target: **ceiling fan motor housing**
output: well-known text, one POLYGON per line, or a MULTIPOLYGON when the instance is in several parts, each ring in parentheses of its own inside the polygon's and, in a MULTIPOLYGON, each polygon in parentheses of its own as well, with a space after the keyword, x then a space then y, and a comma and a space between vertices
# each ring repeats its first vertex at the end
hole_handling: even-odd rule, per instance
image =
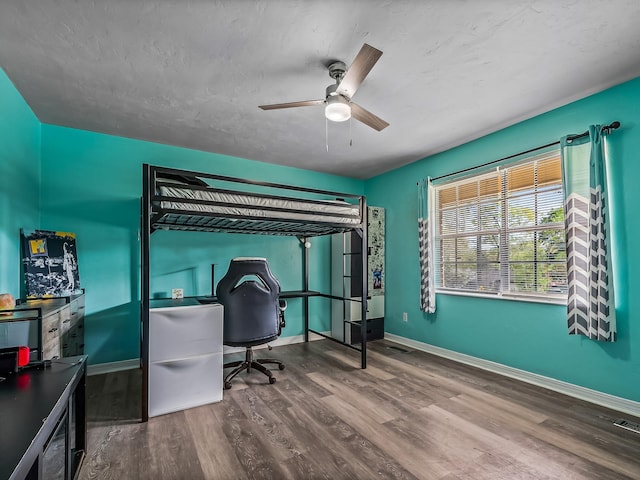
POLYGON ((331 63, 328 68, 329 70, 329 76, 335 80, 338 84, 346 72, 347 68, 345 63, 340 61, 331 63))
POLYGON ((329 99, 328 98, 330 97, 339 95, 336 91, 339 85, 340 84, 330 84, 326 89, 326 93, 325 98, 329 99))

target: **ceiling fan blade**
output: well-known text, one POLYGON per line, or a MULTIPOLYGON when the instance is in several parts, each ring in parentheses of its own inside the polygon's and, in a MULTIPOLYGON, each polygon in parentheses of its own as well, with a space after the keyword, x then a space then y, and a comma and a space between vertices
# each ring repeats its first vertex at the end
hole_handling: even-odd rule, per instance
POLYGON ((361 122, 378 131, 380 131, 390 125, 388 123, 357 104, 350 102, 352 117, 353 117, 361 122))
POLYGON ((326 101, 323 98, 318 100, 314 100, 302 101, 286 103, 277 104, 263 105, 258 107, 264 110, 269 110, 289 108, 297 107, 310 106, 322 104, 326 101))
POLYGON ((337 93, 347 97, 351 99, 364 79, 379 59, 383 52, 365 43, 346 72, 337 89, 337 93))

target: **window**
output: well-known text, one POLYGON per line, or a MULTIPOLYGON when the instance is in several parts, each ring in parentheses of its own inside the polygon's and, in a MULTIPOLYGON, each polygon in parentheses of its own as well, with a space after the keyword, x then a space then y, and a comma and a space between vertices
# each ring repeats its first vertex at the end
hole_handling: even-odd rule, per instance
POLYGON ((561 161, 559 150, 505 166, 487 173, 435 185, 436 203, 435 209, 436 229, 436 286, 441 291, 451 291, 533 297, 540 296, 562 299, 566 298, 567 284, 561 161))

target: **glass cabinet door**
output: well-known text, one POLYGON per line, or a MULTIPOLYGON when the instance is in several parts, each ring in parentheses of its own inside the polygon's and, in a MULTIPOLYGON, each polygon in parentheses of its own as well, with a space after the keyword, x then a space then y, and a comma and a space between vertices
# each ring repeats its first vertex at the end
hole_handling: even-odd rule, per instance
POLYGON ((66 447, 67 431, 67 416, 65 413, 60 420, 57 426, 45 447, 42 457, 42 473, 41 478, 49 480, 65 480, 67 477, 67 451, 66 447))

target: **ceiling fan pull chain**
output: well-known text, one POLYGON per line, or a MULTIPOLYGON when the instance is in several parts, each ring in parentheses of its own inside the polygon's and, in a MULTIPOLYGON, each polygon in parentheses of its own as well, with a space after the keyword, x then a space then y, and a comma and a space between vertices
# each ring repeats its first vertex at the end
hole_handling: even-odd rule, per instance
POLYGON ((325 116, 325 140, 327 154, 329 152, 328 139, 328 120, 325 116))
POLYGON ((350 139, 349 146, 352 147, 352 117, 350 117, 349 121, 350 139))

